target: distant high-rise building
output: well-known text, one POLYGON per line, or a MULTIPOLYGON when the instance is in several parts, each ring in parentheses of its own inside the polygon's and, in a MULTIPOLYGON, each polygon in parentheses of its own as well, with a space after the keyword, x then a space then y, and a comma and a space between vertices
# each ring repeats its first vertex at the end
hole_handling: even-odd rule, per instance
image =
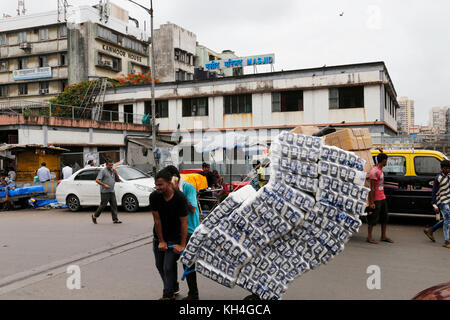
POLYGON ((444 107, 435 107, 431 108, 429 115, 429 127, 431 128, 435 128, 439 129, 439 133, 441 134, 445 134, 447 130, 447 112, 450 108, 450 106, 446 106, 444 107))
POLYGON ((398 113, 399 133, 408 134, 412 133, 411 132, 411 128, 414 126, 415 122, 414 104, 414 100, 407 99, 409 98, 407 97, 401 97, 398 101, 400 107, 398 113))

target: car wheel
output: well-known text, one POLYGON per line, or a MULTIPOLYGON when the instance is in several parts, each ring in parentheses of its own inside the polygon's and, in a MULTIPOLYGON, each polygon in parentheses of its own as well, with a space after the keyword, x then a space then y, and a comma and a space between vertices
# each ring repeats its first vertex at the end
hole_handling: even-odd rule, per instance
POLYGON ((139 206, 138 200, 137 199, 134 195, 130 194, 126 194, 123 198, 122 201, 122 205, 126 212, 135 212, 138 210, 139 206))
POLYGON ((70 211, 75 212, 79 210, 80 210, 81 206, 80 207, 80 202, 78 197, 72 194, 68 196, 66 200, 66 204, 70 211))

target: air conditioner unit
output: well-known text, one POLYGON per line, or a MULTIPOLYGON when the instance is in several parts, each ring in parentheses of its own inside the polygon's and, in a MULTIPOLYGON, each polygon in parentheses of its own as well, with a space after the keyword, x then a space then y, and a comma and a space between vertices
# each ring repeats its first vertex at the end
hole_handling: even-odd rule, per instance
POLYGON ((100 61, 99 64, 105 66, 111 66, 112 65, 111 61, 100 61))
POLYGON ((49 89, 47 88, 41 88, 43 89, 39 89, 39 93, 42 94, 48 94, 49 93, 49 89))
POLYGON ((31 43, 25 42, 23 42, 19 44, 19 48, 22 49, 31 49, 31 43))

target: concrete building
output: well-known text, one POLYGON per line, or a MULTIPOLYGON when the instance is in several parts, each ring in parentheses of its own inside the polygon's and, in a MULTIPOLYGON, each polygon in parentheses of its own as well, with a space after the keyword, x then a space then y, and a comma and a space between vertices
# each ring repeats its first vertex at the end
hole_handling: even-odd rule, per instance
MULTIPOLYGON (((196 51, 196 56, 195 63, 196 71, 208 72, 209 71, 204 71, 204 67, 208 62, 213 61, 233 59, 238 58, 234 51, 228 50, 224 50, 220 53, 214 51, 202 45, 197 44, 196 51)), ((243 67, 238 67, 234 68, 229 68, 221 69, 214 71, 217 77, 225 77, 243 75, 243 67)), ((203 80, 200 77, 194 80, 203 80)))
POLYGON ((399 106, 397 119, 399 124, 399 126, 398 130, 400 134, 410 134, 411 132, 411 127, 415 125, 415 121, 414 100, 407 99, 409 98, 407 97, 401 97, 398 101, 399 106))
POLYGON ((448 110, 447 108, 446 115, 446 134, 450 134, 450 107, 448 110))
POLYGON ((447 106, 443 107, 434 107, 430 109, 429 116, 429 127, 432 128, 436 128, 438 129, 440 134, 445 134, 447 131, 447 112, 450 108, 450 106, 447 106))
POLYGON ((194 80, 194 58, 196 54, 196 50, 197 38, 195 34, 171 23, 162 24, 159 29, 154 30, 155 58, 155 70, 156 78, 163 82, 167 82, 191 80, 194 80))
MULTIPOLYGON (((384 62, 374 62, 357 64, 238 76, 196 81, 187 81, 180 83, 159 83, 156 87, 157 110, 156 119, 160 132, 175 133, 179 127, 184 137, 184 145, 189 146, 202 140, 205 134, 235 130, 259 137, 267 142, 281 130, 286 130, 301 125, 310 125, 325 126, 331 124, 337 127, 365 127, 369 128, 374 140, 397 134, 397 97, 395 89, 384 62)), ((150 109, 150 88, 146 86, 121 87, 107 92, 104 103, 116 105, 120 113, 126 105, 136 113, 148 113, 150 109)))
POLYGON ((6 18, 2 19, 0 25, 0 100, 47 100, 62 92, 67 84, 79 82, 92 77, 105 77, 116 78, 122 74, 144 72, 148 72, 148 36, 145 32, 130 24, 128 12, 112 4, 108 9, 109 15, 101 15, 99 9, 90 6, 70 7, 66 15, 69 19, 65 22, 58 11, 53 11, 29 15, 6 18))

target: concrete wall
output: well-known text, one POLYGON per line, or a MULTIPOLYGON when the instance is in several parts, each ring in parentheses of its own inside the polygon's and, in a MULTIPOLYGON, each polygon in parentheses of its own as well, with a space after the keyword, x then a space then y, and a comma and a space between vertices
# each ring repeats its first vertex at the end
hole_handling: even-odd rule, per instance
POLYGON ((194 66, 180 61, 175 60, 175 48, 185 51, 195 56, 196 54, 196 43, 197 39, 195 34, 176 25, 172 24, 162 24, 160 28, 154 31, 155 45, 155 69, 156 77, 162 82, 171 82, 175 81, 175 73, 177 69, 179 69, 192 74, 194 73, 194 66))
POLYGON ((77 83, 83 81, 87 80, 88 69, 89 67, 88 60, 89 62, 88 47, 88 37, 87 30, 81 27, 77 28, 74 27, 68 30, 68 36, 69 42, 68 44, 69 52, 68 56, 69 60, 69 66, 68 70, 69 80, 69 84, 77 83))
MULTIPOLYGON (((298 75, 291 73, 271 75, 270 73, 252 77, 223 79, 212 81, 202 81, 174 84, 159 84, 156 89, 156 99, 169 99, 169 120, 157 119, 161 130, 175 131, 179 123, 182 129, 192 130, 195 123, 201 123, 204 128, 225 129, 261 127, 281 127, 308 124, 349 123, 372 123, 376 121, 384 121, 396 131, 396 122, 393 116, 384 112, 384 82, 380 80, 380 71, 369 69, 356 71, 331 73, 331 71, 311 72, 305 75, 300 71, 298 75), (329 110, 329 88, 337 86, 354 86, 364 86, 364 108, 356 108, 329 110), (304 111, 290 112, 272 112, 272 91, 303 90, 304 111), (252 114, 241 114, 223 115, 224 94, 240 94, 243 93, 252 93, 252 114), (209 96, 209 115, 205 117, 182 117, 182 99, 190 97, 202 97, 209 96)), ((150 99, 150 91, 143 88, 131 88, 121 89, 114 93, 107 94, 106 101, 125 103, 125 101, 136 104, 145 99, 150 99)))

